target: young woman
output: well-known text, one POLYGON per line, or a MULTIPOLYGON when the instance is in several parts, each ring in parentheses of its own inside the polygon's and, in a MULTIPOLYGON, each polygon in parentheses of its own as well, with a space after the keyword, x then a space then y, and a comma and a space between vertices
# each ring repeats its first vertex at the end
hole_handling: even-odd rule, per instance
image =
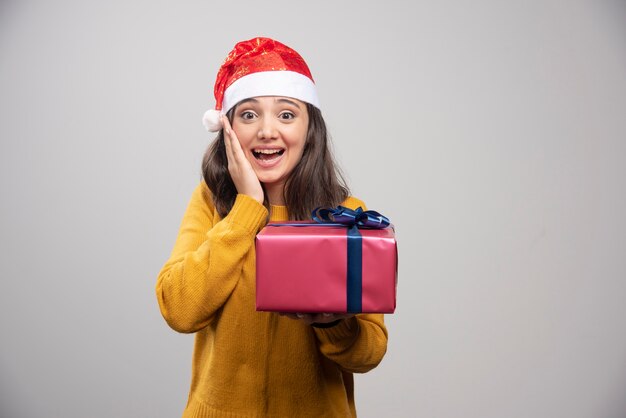
POLYGON ((348 315, 329 313, 307 314, 284 314, 255 311, 255 236, 267 222, 309 219, 312 210, 319 206, 366 207, 360 200, 350 197, 333 161, 313 79, 306 64, 298 53, 281 43, 267 38, 255 38, 236 44, 219 70, 215 86, 216 109, 205 113, 204 122, 208 129, 219 132, 203 159, 203 179, 193 192, 171 255, 158 276, 156 291, 161 312, 168 324, 179 332, 196 333, 192 369, 192 382, 184 417, 356 417, 352 373, 366 372, 378 364, 386 353, 387 333, 381 314, 348 315))

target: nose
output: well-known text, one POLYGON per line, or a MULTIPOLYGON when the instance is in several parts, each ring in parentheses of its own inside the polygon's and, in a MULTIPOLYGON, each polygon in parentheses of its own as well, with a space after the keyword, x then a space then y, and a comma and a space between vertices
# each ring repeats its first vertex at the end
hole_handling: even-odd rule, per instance
POLYGON ((263 118, 263 119, 260 125, 259 130, 257 135, 259 139, 272 139, 277 138, 278 133, 276 127, 271 118, 263 118))

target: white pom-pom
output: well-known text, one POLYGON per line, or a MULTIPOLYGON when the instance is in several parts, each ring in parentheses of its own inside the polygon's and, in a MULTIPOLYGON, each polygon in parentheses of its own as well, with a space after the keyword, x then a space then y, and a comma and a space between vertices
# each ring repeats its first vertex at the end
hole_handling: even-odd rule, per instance
POLYGON ((216 132, 222 129, 221 115, 220 111, 213 109, 209 109, 211 110, 206 111, 203 117, 203 123, 207 130, 211 132, 216 132))

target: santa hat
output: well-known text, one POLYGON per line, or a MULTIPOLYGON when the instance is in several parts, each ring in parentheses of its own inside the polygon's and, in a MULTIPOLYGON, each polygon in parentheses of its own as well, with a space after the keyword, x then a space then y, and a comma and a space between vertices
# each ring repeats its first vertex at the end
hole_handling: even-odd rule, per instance
POLYGON ((308 66, 298 53, 284 44, 269 38, 258 37, 245 41, 239 42, 228 55, 218 72, 214 88, 216 103, 215 109, 210 109, 204 114, 203 123, 208 130, 214 132, 222 130, 221 115, 225 114, 240 101, 249 98, 260 96, 281 96, 293 98, 309 103, 319 108, 319 103, 314 82, 308 66))

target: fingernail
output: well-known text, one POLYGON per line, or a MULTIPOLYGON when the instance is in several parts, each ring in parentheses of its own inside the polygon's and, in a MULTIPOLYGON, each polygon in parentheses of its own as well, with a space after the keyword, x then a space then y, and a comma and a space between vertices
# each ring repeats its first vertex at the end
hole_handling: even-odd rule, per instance
POLYGON ((324 318, 325 317, 329 317, 333 315, 330 313, 323 313, 324 318))
POLYGON ((304 318, 304 314, 300 313, 296 313, 296 316, 299 318, 304 318))

